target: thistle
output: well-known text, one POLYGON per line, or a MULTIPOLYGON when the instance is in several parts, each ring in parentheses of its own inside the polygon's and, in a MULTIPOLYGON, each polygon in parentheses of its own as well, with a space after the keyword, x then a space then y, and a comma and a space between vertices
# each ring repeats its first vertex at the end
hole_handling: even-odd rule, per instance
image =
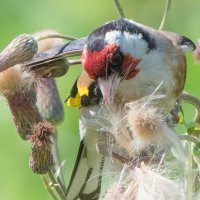
POLYGON ((63 108, 62 103, 59 96, 55 81, 54 79, 44 79, 44 78, 40 81, 41 82, 37 84, 36 89, 37 102, 36 104, 40 113, 42 118, 49 121, 50 122, 55 125, 56 125, 62 122, 64 118, 64 112, 63 108))
POLYGON ((29 138, 29 142, 30 141, 32 145, 32 149, 30 157, 29 162, 30 167, 34 173, 43 174, 44 174, 50 171, 53 165, 53 158, 51 152, 52 138, 55 137, 55 129, 51 124, 50 122, 44 121, 43 122, 39 122, 34 125, 32 129, 32 133, 29 138))
POLYGON ((17 64, 23 63, 32 59, 35 54, 37 53, 38 47, 36 40, 31 36, 27 34, 24 34, 17 36, 14 40, 10 42, 8 46, 0 53, 0 72, 2 72, 4 70, 17 64))
POLYGON ((20 66, 16 65, 2 72, 0 72, 0 93, 6 97, 8 104, 13 115, 13 119, 15 123, 17 130, 17 131, 22 139, 27 140, 27 136, 32 133, 30 131, 32 127, 32 125, 40 121, 41 117, 35 104, 36 103, 35 94, 33 86, 31 86, 31 83, 27 83, 24 79, 22 74, 21 73, 20 66))

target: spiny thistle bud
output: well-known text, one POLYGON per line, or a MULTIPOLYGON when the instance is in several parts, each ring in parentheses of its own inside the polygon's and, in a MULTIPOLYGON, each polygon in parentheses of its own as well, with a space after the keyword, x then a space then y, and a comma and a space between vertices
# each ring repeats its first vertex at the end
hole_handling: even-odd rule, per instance
POLYGON ((33 58, 33 56, 37 53, 38 47, 36 40, 31 36, 27 34, 23 34, 18 36, 14 39, 14 40, 10 42, 8 46, 0 53, 0 72, 4 70, 17 64, 23 63, 33 58))
POLYGON ((32 134, 30 135, 29 139, 32 144, 32 151, 30 156, 29 163, 30 167, 34 173, 42 174, 46 173, 50 170, 53 165, 53 158, 51 152, 51 147, 52 143, 51 141, 51 137, 55 137, 55 129, 51 124, 50 122, 44 121, 43 122, 39 122, 33 126, 32 130, 32 134))
POLYGON ((29 165, 31 169, 34 173, 40 174, 44 174, 51 170, 51 169, 53 165, 53 159, 50 148, 48 146, 47 148, 43 147, 33 147, 31 153, 29 160, 29 165))
POLYGON ((0 72, 0 94, 5 96, 13 94, 22 90, 26 84, 25 83, 21 74, 20 68, 18 66, 14 66, 2 72, 0 72))
POLYGON ((36 104, 41 115, 43 119, 48 121, 55 125, 56 125, 62 122, 64 118, 64 112, 61 100, 60 99, 59 94, 57 89, 56 84, 54 79, 42 79, 41 82, 36 85, 36 90, 37 102, 36 104))
POLYGON ((13 118, 18 132, 22 139, 26 140, 28 135, 31 134, 31 129, 32 125, 40 121, 41 117, 35 104, 35 96, 32 84, 34 82, 27 82, 23 77, 20 69, 18 65, 16 65, 2 72, 0 72, 0 93, 5 96, 8 102, 10 108, 13 115, 13 118))
POLYGON ((15 123, 17 130, 19 134, 22 139, 27 140, 28 135, 32 134, 31 133, 31 131, 32 125, 42 120, 36 106, 33 104, 33 100, 30 97, 32 96, 31 91, 18 91, 20 92, 15 92, 13 95, 12 93, 6 96, 7 98, 8 103, 10 107, 11 111, 13 115, 13 119, 15 123))

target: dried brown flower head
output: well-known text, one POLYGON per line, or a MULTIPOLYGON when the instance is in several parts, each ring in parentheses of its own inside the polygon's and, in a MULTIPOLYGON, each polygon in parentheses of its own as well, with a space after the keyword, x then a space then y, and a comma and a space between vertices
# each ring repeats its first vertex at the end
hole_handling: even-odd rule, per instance
POLYGON ((32 144, 32 149, 31 154, 29 159, 29 163, 30 167, 34 173, 42 174, 46 173, 50 170, 53 165, 53 157, 51 153, 51 144, 52 146, 51 137, 55 137, 55 129, 51 124, 51 123, 47 121, 42 121, 44 122, 39 122, 33 126, 32 130, 32 134, 30 135, 29 139, 32 144))
POLYGON ((33 146, 41 147, 46 145, 50 145, 51 143, 51 138, 50 140, 51 135, 53 138, 55 135, 55 129, 50 122, 46 121, 41 121, 43 122, 38 122, 37 124, 33 125, 32 132, 32 133, 29 138, 29 139, 33 146))
POLYGON ((34 173, 40 174, 44 174, 51 170, 51 169, 53 165, 53 159, 50 148, 44 148, 43 146, 41 147, 33 147, 31 153, 29 160, 29 165, 31 169, 34 173))

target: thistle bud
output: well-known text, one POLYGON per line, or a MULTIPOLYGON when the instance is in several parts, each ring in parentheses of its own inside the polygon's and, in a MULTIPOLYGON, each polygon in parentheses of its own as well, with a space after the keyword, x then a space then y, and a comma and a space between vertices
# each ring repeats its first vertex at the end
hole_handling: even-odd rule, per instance
POLYGON ((62 122, 64 118, 64 112, 61 100, 57 89, 56 84, 54 79, 42 79, 40 83, 37 84, 36 89, 37 102, 36 104, 41 115, 43 119, 48 121, 55 125, 56 125, 62 122))
POLYGON ((18 133, 22 139, 26 140, 29 138, 27 138, 31 133, 31 131, 32 125, 42 120, 36 106, 33 103, 30 97, 32 96, 31 91, 20 91, 15 93, 12 94, 12 93, 6 96, 7 98, 8 103, 10 107, 11 111, 13 115, 13 119, 15 123, 17 130, 18 133))
POLYGON ((55 128, 49 122, 45 121, 41 122, 40 122, 34 125, 32 129, 32 133, 29 138, 29 139, 32 144, 32 150, 29 161, 29 165, 33 172, 35 173, 42 174, 46 173, 50 170, 53 165, 53 157, 51 153, 51 147, 52 143, 51 141, 51 137, 55 137, 55 128))
POLYGON ((48 147, 33 147, 31 153, 29 160, 29 165, 31 169, 34 173, 40 174, 44 174, 51 170, 51 168, 53 165, 53 159, 50 148, 48 147))
POLYGON ((33 58, 33 57, 36 53, 38 49, 38 46, 36 40, 31 36, 26 34, 22 34, 22 35, 17 36, 14 40, 10 42, 8 46, 0 53, 0 72, 4 70, 17 64, 23 63, 33 58))

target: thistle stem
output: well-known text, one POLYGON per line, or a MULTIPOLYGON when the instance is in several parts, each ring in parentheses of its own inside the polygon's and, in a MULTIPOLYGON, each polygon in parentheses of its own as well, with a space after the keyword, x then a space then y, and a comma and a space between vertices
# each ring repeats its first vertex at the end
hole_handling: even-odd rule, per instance
POLYGON ((194 172, 193 167, 194 162, 193 159, 193 155, 192 148, 193 146, 191 142, 188 142, 187 145, 187 153, 188 157, 187 160, 188 162, 186 168, 187 168, 186 183, 186 197, 187 195, 186 199, 188 200, 192 200, 193 199, 194 191, 195 193, 194 184, 196 182, 194 182, 196 175, 194 172))
POLYGON ((69 64, 72 65, 81 64, 81 60, 68 60, 69 64))
POLYGON ((58 34, 54 34, 48 33, 50 34, 46 34, 39 36, 35 37, 36 42, 37 41, 40 41, 45 39, 54 38, 59 38, 71 41, 78 39, 72 36, 58 34))
POLYGON ((180 101, 182 101, 193 105, 193 107, 194 105, 197 111, 194 119, 194 121, 199 124, 200 124, 200 100, 196 97, 184 91, 181 95, 180 97, 180 101))
POLYGON ((66 186, 63 173, 62 170, 62 168, 60 158, 57 142, 57 141, 56 137, 52 137, 52 143, 53 141, 52 149, 52 153, 55 165, 53 170, 53 174, 57 174, 58 172, 58 174, 55 179, 56 181, 59 185, 64 194, 66 194, 66 186))
POLYGON ((164 13, 162 20, 160 25, 159 30, 162 30, 164 26, 166 19, 167 16, 171 7, 171 4, 172 0, 167 0, 167 1, 164 13))
POLYGON ((45 175, 41 175, 41 177, 45 187, 51 196, 53 200, 59 200, 54 193, 52 189, 49 185, 48 181, 46 179, 45 175))
POLYGON ((53 183, 53 187, 54 187, 61 200, 66 200, 65 196, 65 192, 62 190, 61 186, 56 180, 53 173, 52 172, 51 170, 49 173, 48 171, 48 176, 52 183, 53 183))
POLYGON ((186 140, 192 142, 196 144, 199 143, 198 137, 197 139, 196 137, 189 135, 180 135, 180 139, 182 140, 186 140))
POLYGON ((57 139, 56 137, 52 137, 51 139, 53 144, 52 145, 52 154, 54 162, 54 173, 57 173, 59 170, 58 176, 59 180, 62 185, 62 188, 66 188, 66 187, 63 174, 62 169, 60 158, 58 147, 57 143, 57 139))
POLYGON ((113 0, 115 6, 118 13, 121 18, 125 18, 125 15, 121 5, 119 2, 119 0, 113 0))

